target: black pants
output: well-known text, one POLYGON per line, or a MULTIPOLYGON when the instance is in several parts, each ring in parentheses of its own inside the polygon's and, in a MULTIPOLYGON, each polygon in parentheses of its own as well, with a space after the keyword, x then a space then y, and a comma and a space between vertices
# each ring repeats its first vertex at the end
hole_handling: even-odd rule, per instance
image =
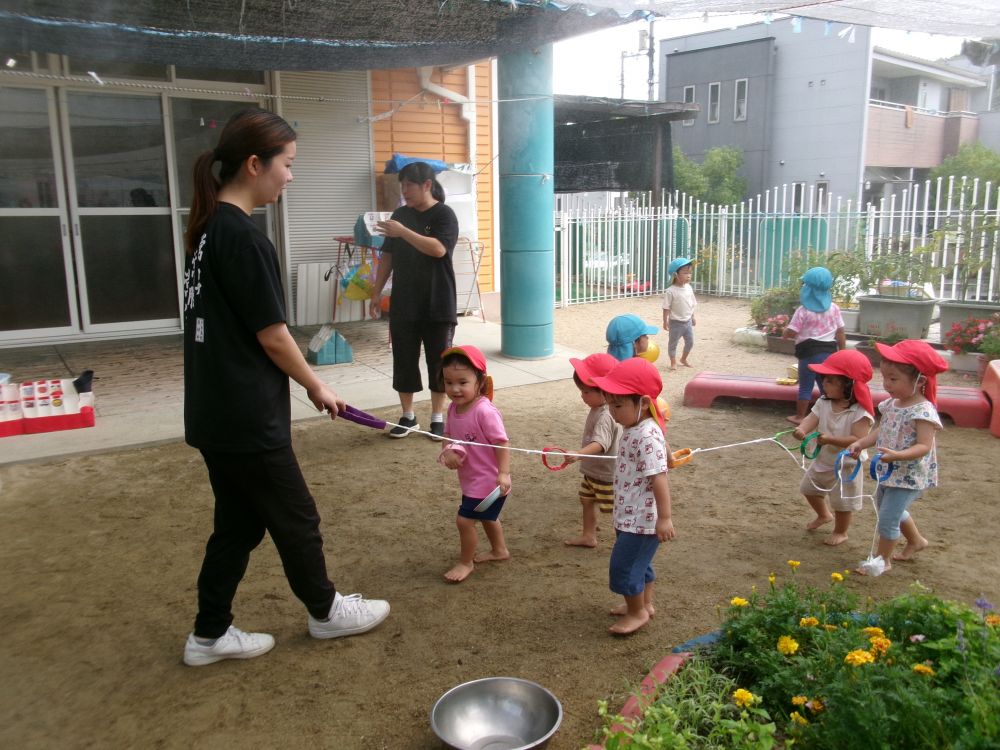
POLYGON ((215 639, 224 634, 233 621, 231 606, 238 586, 245 573, 251 552, 269 531, 279 553, 290 588, 315 618, 327 618, 336 591, 327 574, 318 512, 291 447, 258 453, 227 453, 202 451, 215 497, 214 530, 208 541, 198 583, 199 609, 194 628, 195 636, 215 639))
POLYGON ((423 390, 419 365, 420 349, 422 344, 430 382, 428 386, 431 391, 442 392, 438 384, 441 352, 452 346, 455 324, 447 322, 405 321, 390 319, 390 336, 392 344, 393 364, 393 389, 399 393, 417 393, 423 390))

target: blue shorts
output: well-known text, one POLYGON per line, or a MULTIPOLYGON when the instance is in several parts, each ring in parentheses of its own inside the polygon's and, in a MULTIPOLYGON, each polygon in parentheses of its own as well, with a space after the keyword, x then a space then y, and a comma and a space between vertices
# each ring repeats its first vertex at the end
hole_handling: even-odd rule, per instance
POLYGON ((910 518, 907 508, 922 494, 922 490, 880 485, 875 496, 875 500, 878 516, 877 526, 880 537, 890 540, 897 540, 901 535, 900 524, 910 518))
POLYGON ((616 539, 611 554, 609 566, 609 586, 612 592, 625 596, 634 596, 640 594, 645 590, 646 584, 654 581, 656 576, 651 564, 660 543, 656 534, 638 534, 616 530, 616 539))
POLYGON ((473 509, 484 499, 482 498, 474 498, 463 495, 458 511, 459 516, 475 520, 484 521, 496 521, 504 505, 507 496, 502 496, 496 500, 493 504, 482 512, 478 512, 473 509))

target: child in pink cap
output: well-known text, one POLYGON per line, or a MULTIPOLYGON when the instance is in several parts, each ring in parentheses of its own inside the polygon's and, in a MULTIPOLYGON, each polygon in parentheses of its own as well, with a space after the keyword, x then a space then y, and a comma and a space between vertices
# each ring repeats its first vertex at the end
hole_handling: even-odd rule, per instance
POLYGON ((664 419, 657 402, 662 382, 657 368, 642 358, 631 358, 621 362, 604 377, 593 377, 594 383, 603 390, 612 416, 624 428, 615 465, 614 487, 615 493, 614 522, 616 538, 609 565, 609 585, 612 591, 624 597, 625 603, 610 612, 621 617, 609 630, 613 635, 628 635, 645 626, 655 611, 653 604, 653 589, 656 576, 651 563, 660 543, 674 538, 675 534, 671 516, 671 495, 667 476, 669 451, 664 435, 664 419))
POLYGON ((594 353, 582 360, 575 358, 569 360, 574 369, 574 381, 589 412, 583 429, 582 446, 578 452, 595 458, 582 458, 566 457, 567 462, 579 461, 582 476, 579 491, 579 498, 582 506, 583 524, 582 532, 579 537, 565 541, 566 546, 597 547, 597 507, 603 512, 611 513, 613 509, 614 493, 613 482, 615 460, 622 429, 610 414, 602 390, 595 385, 593 378, 606 375, 619 363, 612 355, 605 353, 594 353))
POLYGON ((510 556, 498 516, 511 489, 510 459, 508 439, 500 412, 492 403, 492 379, 486 374, 486 358, 478 348, 468 345, 450 347, 442 352, 439 384, 450 400, 443 437, 482 445, 468 445, 446 441, 438 461, 458 473, 463 496, 456 519, 460 537, 460 560, 443 575, 446 580, 453 583, 464 581, 473 571, 476 562, 508 560, 510 556), (476 529, 476 521, 481 522, 492 548, 488 553, 475 554, 478 539, 476 529), (475 509, 494 489, 500 489, 500 498, 481 510, 475 509))

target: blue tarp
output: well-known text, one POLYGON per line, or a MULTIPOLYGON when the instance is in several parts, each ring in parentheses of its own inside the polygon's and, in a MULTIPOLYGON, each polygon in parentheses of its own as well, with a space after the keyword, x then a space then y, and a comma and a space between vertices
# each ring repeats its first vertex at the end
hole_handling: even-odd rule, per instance
POLYGON ((384 174, 393 174, 397 173, 404 167, 412 163, 421 162, 425 162, 433 169, 435 173, 439 173, 450 168, 446 162, 432 159, 416 157, 410 157, 398 154, 393 154, 392 158, 386 161, 384 174))

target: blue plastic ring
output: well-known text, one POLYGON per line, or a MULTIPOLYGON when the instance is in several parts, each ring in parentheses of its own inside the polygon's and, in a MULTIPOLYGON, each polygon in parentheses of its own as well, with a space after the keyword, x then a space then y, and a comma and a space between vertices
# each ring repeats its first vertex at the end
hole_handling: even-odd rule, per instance
MULTIPOLYGON (((843 461, 843 459, 851 456, 850 451, 845 449, 839 452, 837 455, 834 468, 835 472, 838 476, 840 475, 843 461)), ((846 481, 853 481, 857 476, 861 466, 861 462, 857 461, 850 475, 846 477, 846 481)))
POLYGON ((882 462, 882 454, 877 453, 872 458, 870 464, 870 475, 872 479, 881 482, 885 481, 892 474, 895 467, 893 462, 883 462, 887 468, 882 474, 879 474, 877 468, 880 462, 882 462))

